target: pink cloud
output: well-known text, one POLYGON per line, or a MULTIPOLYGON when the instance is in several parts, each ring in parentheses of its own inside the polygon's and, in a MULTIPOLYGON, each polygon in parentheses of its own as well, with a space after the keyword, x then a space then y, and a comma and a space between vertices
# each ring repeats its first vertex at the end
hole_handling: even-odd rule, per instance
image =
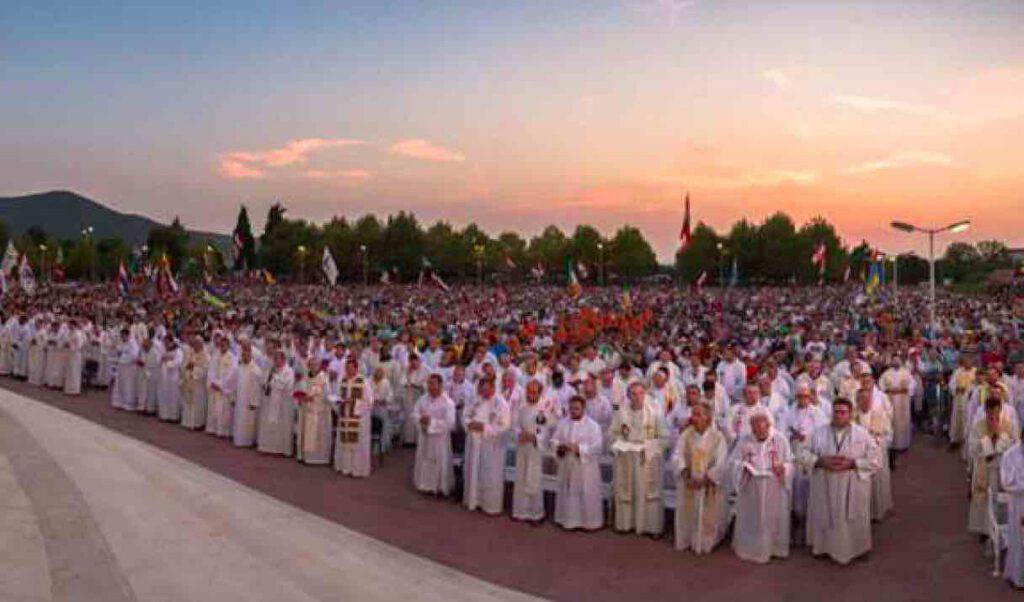
POLYGON ((374 175, 370 171, 363 169, 333 170, 320 170, 313 169, 304 171, 301 175, 306 178, 320 180, 331 180, 338 179, 355 181, 359 181, 371 179, 374 175))
POLYGON ((306 138, 289 141, 283 147, 259 151, 233 151, 219 155, 220 168, 219 172, 223 177, 231 179, 265 177, 267 168, 280 168, 307 164, 311 154, 326 149, 341 148, 364 144, 360 140, 346 139, 306 138))
POLYGON ((258 179, 262 178, 266 175, 263 170, 256 168, 242 161, 222 157, 220 163, 219 172, 222 177, 230 179, 258 179))
POLYGON ((461 152, 430 143, 429 141, 422 139, 404 139, 395 143, 390 147, 389 153, 427 161, 442 162, 461 162, 465 160, 465 156, 461 152))

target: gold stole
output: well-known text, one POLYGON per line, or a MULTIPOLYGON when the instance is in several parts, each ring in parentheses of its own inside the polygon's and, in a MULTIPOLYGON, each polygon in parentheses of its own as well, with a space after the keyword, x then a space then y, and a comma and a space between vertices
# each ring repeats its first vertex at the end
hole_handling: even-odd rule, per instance
POLYGON ((361 415, 356 412, 356 403, 363 399, 363 380, 361 376, 343 384, 345 395, 340 406, 339 421, 340 440, 342 444, 355 444, 359 442, 361 415))

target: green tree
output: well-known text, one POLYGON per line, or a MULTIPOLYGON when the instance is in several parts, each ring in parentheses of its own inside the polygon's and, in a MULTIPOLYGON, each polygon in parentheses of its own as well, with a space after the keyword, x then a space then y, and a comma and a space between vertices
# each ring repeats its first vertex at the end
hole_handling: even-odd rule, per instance
POLYGON ((563 232, 554 225, 549 225, 539 235, 532 238, 529 244, 528 253, 533 264, 541 264, 549 278, 558 279, 559 275, 564 274, 566 260, 569 255, 569 241, 563 232))
POLYGON ((424 234, 413 214, 400 211, 397 215, 389 216, 386 225, 381 234, 381 242, 380 247, 383 254, 377 258, 377 265, 382 264, 397 270, 401 279, 410 279, 415 277, 422 265, 422 259, 425 255, 425 245, 424 234))
POLYGON ((608 263, 609 271, 628 281, 634 281, 653 274, 658 268, 656 255, 651 247, 639 229, 632 226, 626 225, 619 229, 615 234, 609 244, 608 263))
POLYGON ((819 268, 812 263, 813 255, 821 243, 825 243, 826 253, 825 280, 829 282, 835 282, 841 280, 844 274, 847 258, 846 251, 833 225, 821 217, 815 217, 800 228, 797 244, 797 267, 799 280, 804 283, 815 282, 819 279, 819 268))
POLYGON ((257 266, 256 257, 256 249, 255 240, 246 207, 242 204, 237 218, 235 228, 233 231, 232 252, 236 252, 235 240, 241 241, 241 251, 234 261, 232 269, 238 270, 245 268, 252 269, 257 266))
POLYGON ((175 218, 170 226, 158 226, 151 228, 147 240, 147 245, 150 251, 150 256, 157 260, 166 254, 173 270, 180 270, 187 253, 188 235, 181 223, 179 217, 175 218))
POLYGON ((678 276, 682 284, 691 284, 697 280, 702 272, 707 271, 709 277, 714 277, 719 266, 719 254, 717 246, 721 240, 712 228, 700 221, 692 231, 690 244, 684 249, 680 249, 676 255, 676 268, 678 276))

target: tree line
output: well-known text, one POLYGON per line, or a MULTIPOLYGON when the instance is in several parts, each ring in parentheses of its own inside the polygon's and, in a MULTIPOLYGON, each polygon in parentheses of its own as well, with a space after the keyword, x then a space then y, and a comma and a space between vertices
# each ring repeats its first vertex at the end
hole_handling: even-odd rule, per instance
MULTIPOLYGON (((839 237, 834 226, 822 217, 815 217, 798 228, 792 219, 784 212, 776 212, 758 225, 745 219, 735 222, 727 232, 719 233, 702 221, 692 230, 691 243, 676 254, 675 268, 681 282, 694 282, 706 271, 708 282, 732 282, 734 273, 741 284, 759 284, 816 283, 822 275, 812 258, 819 245, 825 246, 824 280, 829 283, 864 280, 870 272, 870 264, 877 263, 889 282, 895 270, 900 284, 916 284, 929 279, 928 260, 912 252, 886 256, 864 240, 851 248, 839 237)), ((969 284, 982 283, 994 270, 1013 267, 1013 259, 1006 245, 1000 241, 988 240, 974 244, 955 242, 949 245, 945 254, 936 261, 937 279, 969 284)))
MULTIPOLYGON (((460 228, 442 220, 424 227, 412 213, 401 211, 381 219, 371 213, 353 220, 340 215, 321 225, 288 216, 286 207, 279 203, 269 208, 263 232, 255 237, 246 206, 241 206, 229 249, 192 241, 178 218, 169 225, 151 228, 145 246, 132 249, 121 238, 82 238, 58 240, 37 225, 13 239, 35 267, 45 273, 61 272, 69 279, 110 279, 123 261, 133 271, 166 256, 175 272, 186 278, 201 278, 204 274, 223 275, 237 269, 266 270, 280 280, 319 280, 323 248, 329 248, 344 283, 378 282, 385 272, 390 282, 414 282, 426 267, 449 281, 526 281, 565 282, 569 265, 586 284, 631 284, 658 273, 674 278, 681 285, 692 284, 705 272, 708 284, 731 282, 735 277, 740 285, 814 283, 819 280, 819 268, 811 261, 816 247, 825 245, 825 281, 862 280, 877 253, 866 241, 849 248, 828 221, 819 216, 798 227, 786 213, 778 212, 757 225, 743 218, 722 234, 700 221, 692 231, 690 244, 676 253, 674 266, 659 266, 653 249, 639 229, 626 224, 607 237, 591 225, 580 224, 570 234, 551 224, 529 239, 511 230, 492 236, 473 222, 460 228)), ((1014 265, 1005 243, 985 240, 974 245, 956 241, 937 263, 938 277, 964 283, 981 283, 992 271, 1014 265)), ((928 262, 910 252, 897 257, 900 284, 915 284, 928 279, 928 262)), ((0 221, 0 241, 5 247, 9 237, 7 226, 0 221)), ((887 275, 891 279, 892 262, 885 262, 887 275)))

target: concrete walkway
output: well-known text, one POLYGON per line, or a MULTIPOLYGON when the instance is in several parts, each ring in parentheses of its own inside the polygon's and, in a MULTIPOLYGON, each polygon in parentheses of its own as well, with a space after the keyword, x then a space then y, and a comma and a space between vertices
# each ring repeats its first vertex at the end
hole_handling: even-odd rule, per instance
POLYGON ((6 601, 63 601, 90 602, 206 600, 228 601, 411 600, 528 600, 529 596, 504 589, 382 543, 243 486, 185 460, 45 404, 0 389, 0 599, 6 601))

